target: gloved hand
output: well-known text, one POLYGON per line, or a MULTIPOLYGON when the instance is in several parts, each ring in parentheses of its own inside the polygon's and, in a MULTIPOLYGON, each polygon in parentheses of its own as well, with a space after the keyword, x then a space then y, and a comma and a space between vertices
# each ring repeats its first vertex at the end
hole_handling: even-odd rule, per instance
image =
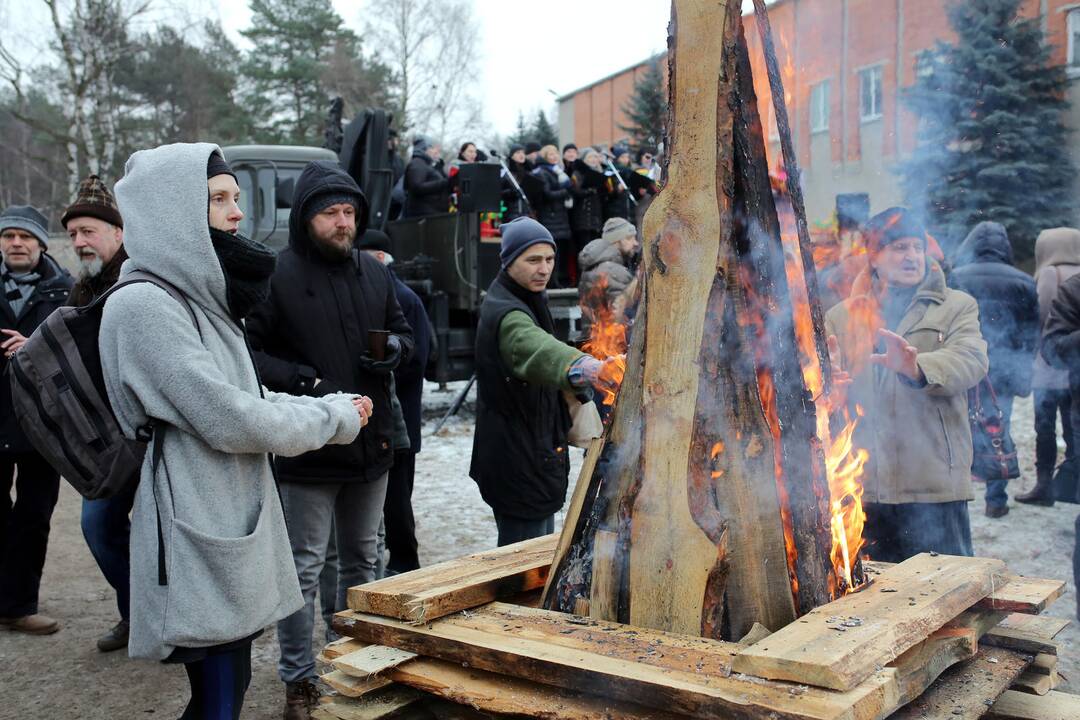
POLYGON ((626 357, 619 355, 602 361, 590 356, 584 356, 572 364, 567 374, 568 379, 572 387, 577 390, 590 389, 594 388, 600 390, 613 390, 617 389, 617 382, 613 379, 617 376, 610 368, 605 372, 605 368, 618 362, 626 357))
POLYGON ((391 335, 387 338, 384 360, 376 360, 366 353, 360 357, 359 362, 361 369, 367 372, 384 375, 388 374, 394 370, 399 364, 401 359, 402 349, 399 338, 395 335, 391 335))

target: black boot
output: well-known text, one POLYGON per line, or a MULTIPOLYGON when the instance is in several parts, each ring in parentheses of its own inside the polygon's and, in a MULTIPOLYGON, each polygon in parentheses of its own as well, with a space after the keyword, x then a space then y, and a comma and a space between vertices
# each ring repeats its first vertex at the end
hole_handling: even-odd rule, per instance
POLYGON ((1016 496, 1015 500, 1020 503, 1049 507, 1054 506, 1055 498, 1052 479, 1052 471, 1048 471, 1040 468, 1037 472, 1037 478, 1035 487, 1030 491, 1016 496))

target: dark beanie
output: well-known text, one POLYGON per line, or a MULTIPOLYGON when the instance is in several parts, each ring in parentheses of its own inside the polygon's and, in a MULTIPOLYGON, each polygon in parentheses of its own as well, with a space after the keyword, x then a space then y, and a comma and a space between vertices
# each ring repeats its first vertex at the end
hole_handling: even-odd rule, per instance
POLYGON ((535 141, 527 141, 524 147, 526 154, 531 154, 537 152, 542 148, 541 144, 535 141))
POLYGON ((383 231, 376 229, 367 229, 355 246, 361 250, 368 250, 381 251, 389 254, 391 241, 389 236, 383 231))
POLYGON ((0 215, 0 232, 7 229, 20 229, 33 235, 39 242, 43 250, 48 251, 48 233, 47 228, 48 222, 45 216, 31 206, 13 205, 5 209, 0 215))
POLYGON ((207 167, 207 178, 209 179, 219 175, 226 174, 231 175, 234 179, 238 179, 236 175, 224 158, 219 152, 215 151, 209 156, 207 167))
POLYGON ((578 147, 573 143, 567 143, 567 144, 563 146, 562 151, 564 154, 567 150, 571 149, 578 150, 578 147))
POLYGON ((892 207, 872 217, 865 225, 863 231, 866 242, 867 248, 871 253, 876 253, 890 244, 900 239, 912 237, 921 239, 925 248, 927 242, 925 230, 922 224, 909 209, 901 207, 892 207))
POLYGON ((525 146, 519 143, 515 143, 510 146, 508 152, 508 156, 511 156, 519 150, 523 151, 525 150, 525 146))
POLYGON ((114 198, 105 183, 96 175, 90 175, 81 182, 74 203, 68 207, 61 218, 61 224, 66 230, 69 220, 78 217, 93 217, 117 227, 123 228, 123 222, 114 198))
POLYGON ((540 243, 545 243, 556 249, 556 244, 550 232, 540 223, 530 217, 519 217, 507 223, 500 224, 501 240, 500 261, 503 269, 508 268, 518 256, 531 246, 540 243))
POLYGON ((350 193, 343 191, 331 191, 316 195, 309 199, 304 205, 302 218, 305 223, 309 222, 313 217, 330 206, 338 204, 351 204, 358 213, 360 212, 360 200, 356 194, 350 193))

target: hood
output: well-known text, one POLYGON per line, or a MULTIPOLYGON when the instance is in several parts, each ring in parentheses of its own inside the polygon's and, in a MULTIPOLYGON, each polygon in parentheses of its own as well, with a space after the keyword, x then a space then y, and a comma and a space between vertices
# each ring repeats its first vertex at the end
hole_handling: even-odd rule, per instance
POLYGON ((622 263, 621 253, 617 245, 602 238, 599 238, 588 243, 579 254, 579 261, 582 269, 587 270, 591 269, 603 262, 609 262, 622 263))
POLYGON ((1036 275, 1042 268, 1057 265, 1080 265, 1080 230, 1065 227, 1043 230, 1038 236, 1035 247, 1036 275))
POLYGON ((305 208, 311 200, 317 196, 328 192, 354 194, 358 197, 357 238, 362 237, 367 228, 369 215, 369 208, 367 200, 355 180, 342 169, 338 163, 331 161, 317 161, 307 164, 296 183, 294 194, 294 200, 289 219, 289 246, 300 255, 308 258, 313 250, 307 224, 303 220, 305 208))
POLYGON ((959 247, 955 256, 954 267, 960 267, 966 264, 995 262, 1013 265, 1013 252, 1005 227, 999 223, 986 221, 976 225, 959 247))
POLYGON ((124 248, 130 260, 124 264, 122 275, 136 268, 153 273, 170 283, 203 308, 229 318, 225 278, 210 239, 208 216, 209 199, 206 172, 210 153, 221 150, 217 145, 206 143, 179 143, 136 152, 127 161, 123 178, 115 185, 115 197, 124 222, 124 248))

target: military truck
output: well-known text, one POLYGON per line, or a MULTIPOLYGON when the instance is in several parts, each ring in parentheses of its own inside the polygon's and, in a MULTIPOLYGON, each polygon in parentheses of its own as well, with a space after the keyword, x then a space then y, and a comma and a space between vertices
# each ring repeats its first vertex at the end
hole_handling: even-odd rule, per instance
MULTIPOLYGON (((278 250, 287 246, 289 216, 296 182, 306 163, 318 160, 339 162, 361 186, 371 205, 370 226, 382 229, 391 237, 394 272, 421 297, 433 326, 437 347, 426 378, 441 383, 471 378, 479 307, 484 294, 499 270, 499 237, 482 237, 480 211, 451 212, 417 218, 387 221, 394 179, 386 150, 388 121, 383 111, 365 111, 346 127, 340 153, 324 148, 297 146, 239 145, 222 148, 237 175, 245 218, 241 224, 241 232, 278 250)), ((565 341, 577 339, 580 314, 576 289, 549 291, 558 333, 565 341)), ((490 207, 490 198, 479 206, 490 207)))

